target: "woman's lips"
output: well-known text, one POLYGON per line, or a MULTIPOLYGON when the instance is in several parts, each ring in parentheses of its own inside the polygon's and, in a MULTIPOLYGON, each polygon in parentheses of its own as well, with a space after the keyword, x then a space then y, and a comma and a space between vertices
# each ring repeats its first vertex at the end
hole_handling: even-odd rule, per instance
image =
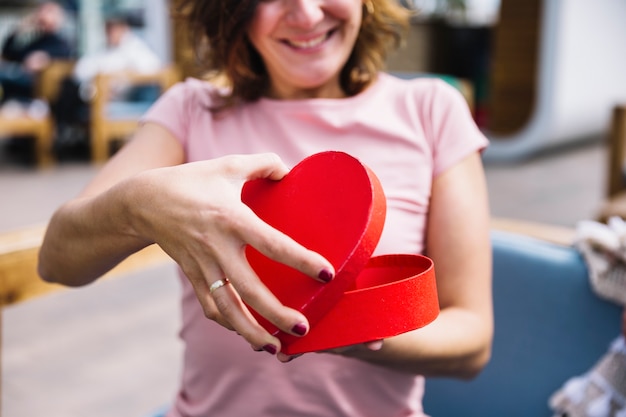
POLYGON ((292 47, 298 49, 304 50, 308 49, 312 49, 320 45, 326 41, 332 34, 335 30, 330 30, 318 36, 308 39, 304 40, 286 39, 283 42, 292 47))

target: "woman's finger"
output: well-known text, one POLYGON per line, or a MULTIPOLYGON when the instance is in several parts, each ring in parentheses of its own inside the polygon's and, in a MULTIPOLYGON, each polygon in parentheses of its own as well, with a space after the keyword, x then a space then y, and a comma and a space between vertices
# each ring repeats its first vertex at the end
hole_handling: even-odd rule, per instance
POLYGON ((289 171, 289 169, 276 153, 263 153, 262 154, 242 155, 230 155, 219 158, 215 160, 219 165, 223 173, 230 178, 237 179, 244 181, 263 178, 274 180, 281 180, 289 171))
POLYGON ((186 268, 183 271, 189 280, 193 288, 197 298, 203 310, 205 317, 213 321, 230 330, 235 330, 231 324, 226 320, 220 312, 211 296, 211 292, 207 277, 219 276, 219 269, 214 267, 212 268, 205 268, 204 271, 196 264, 186 264, 186 268), (207 272, 207 270, 212 270, 217 272, 207 272))
POLYGON ((299 357, 303 355, 303 354, 288 355, 284 353, 280 352, 277 355, 277 359, 281 362, 286 363, 298 358, 299 357))
POLYGON ((255 213, 247 206, 243 206, 239 215, 243 226, 239 230, 241 240, 249 244, 265 256, 276 261, 291 267, 313 278, 326 283, 334 279, 335 271, 333 265, 321 255, 303 246, 287 235, 269 225, 257 217, 255 213))
MULTIPOLYGON (((271 353, 277 353, 280 349, 280 344, 277 338, 273 336, 261 326, 250 312, 239 293, 240 288, 244 288, 244 295, 251 297, 246 291, 253 293, 252 298, 263 304, 264 308, 269 308, 272 313, 264 316, 282 330, 297 335, 303 335, 308 329, 308 324, 305 317, 298 311, 283 306, 280 302, 262 283, 250 268, 241 249, 237 252, 232 249, 232 245, 222 242, 224 250, 218 254, 223 258, 206 257, 203 264, 198 266, 200 276, 194 275, 192 284, 208 318, 218 322, 228 328, 234 330, 248 341, 253 347, 264 349, 271 353), (202 281, 197 283, 198 278, 202 281)), ((260 308, 259 314, 263 315, 263 308, 260 308)))
MULTIPOLYGON (((296 269, 311 277, 327 282, 333 278, 335 272, 332 264, 320 255, 304 247, 283 233, 273 228, 263 221, 247 206, 241 203, 240 210, 231 213, 230 217, 240 223, 232 225, 237 230, 242 241, 252 246, 267 257, 296 269)), ((261 178, 280 180, 287 174, 289 170, 276 154, 269 153, 250 155, 233 155, 220 158, 220 163, 224 174, 233 178, 240 177, 244 172, 245 180, 251 180, 261 178)))
POLYGON ((256 321, 242 301, 231 280, 221 279, 211 284, 211 289, 210 296, 212 297, 216 307, 222 315, 232 326, 235 330, 255 348, 260 348, 272 354, 278 353, 281 347, 279 339, 271 335, 256 321))
MULTIPOLYGON (((308 320, 301 312, 283 305, 258 277, 247 262, 243 247, 239 247, 237 252, 225 250, 220 253, 218 260, 225 275, 229 277, 230 281, 243 301, 257 312, 284 332, 298 336, 302 336, 307 333, 309 327, 308 320)), ((230 322, 234 324, 224 311, 220 310, 230 322)))
POLYGON ((382 349, 385 340, 375 340, 358 344, 331 349, 318 352, 319 353, 326 353, 337 354, 347 356, 356 356, 360 353, 368 351, 378 351, 382 349))

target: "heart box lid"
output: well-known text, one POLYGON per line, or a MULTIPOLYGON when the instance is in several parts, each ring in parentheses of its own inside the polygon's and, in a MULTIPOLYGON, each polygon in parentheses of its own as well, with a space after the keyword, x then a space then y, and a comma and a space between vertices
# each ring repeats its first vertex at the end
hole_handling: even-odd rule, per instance
MULTIPOLYGON (((378 243, 383 228, 386 212, 385 196, 380 182, 370 169, 355 158, 343 152, 327 151, 307 157, 298 164, 280 181, 260 179, 247 182, 242 190, 242 200, 265 222, 286 234, 307 248, 324 256, 335 267, 335 277, 330 283, 321 283, 294 269, 267 258, 250 246, 245 250, 248 261, 259 277, 284 305, 301 311, 313 327, 339 300, 345 291, 353 285, 358 275, 368 262, 378 243)), ((276 333, 277 329, 264 319, 256 317, 270 333, 276 333)))

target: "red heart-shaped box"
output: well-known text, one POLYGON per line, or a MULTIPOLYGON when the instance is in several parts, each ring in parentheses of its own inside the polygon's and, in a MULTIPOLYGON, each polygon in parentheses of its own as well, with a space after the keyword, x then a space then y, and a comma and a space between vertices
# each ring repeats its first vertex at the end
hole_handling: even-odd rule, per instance
POLYGON ((247 182, 242 190, 242 200, 263 220, 309 249, 319 253, 333 264, 336 274, 330 283, 321 283, 288 266, 269 259, 250 246, 246 248, 247 259, 259 277, 284 305, 300 310, 308 318, 311 329, 305 337, 297 337, 281 332, 275 326, 255 312, 251 311, 262 326, 281 340, 283 353, 291 354, 321 350, 385 338, 421 327, 435 319, 439 312, 432 260, 419 255, 392 255, 370 259, 382 232, 386 211, 386 203, 383 190, 375 174, 358 160, 346 153, 329 151, 313 155, 300 162, 280 181, 260 179, 247 182))

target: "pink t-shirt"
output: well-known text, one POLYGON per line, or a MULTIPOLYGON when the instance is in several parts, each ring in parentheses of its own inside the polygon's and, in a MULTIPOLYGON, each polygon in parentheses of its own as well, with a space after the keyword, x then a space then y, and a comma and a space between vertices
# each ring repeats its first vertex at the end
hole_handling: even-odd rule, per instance
MULTIPOLYGON (((313 153, 330 150, 347 152, 369 166, 381 181, 387 200, 387 214, 384 229, 375 253, 422 253, 432 179, 470 154, 483 149, 488 142, 474 123, 463 97, 445 82, 432 78, 401 80, 383 73, 373 85, 356 96, 342 99, 278 100, 265 99, 230 110, 224 117, 216 117, 210 113, 212 85, 192 78, 173 87, 152 107, 143 120, 160 124, 169 130, 183 144, 188 162, 204 160, 230 154, 275 152, 291 167, 313 153)), ((242 338, 205 318, 191 286, 181 272, 183 290, 181 335, 185 348, 181 388, 168 417, 197 416, 235 417, 249 416, 366 417, 424 416, 421 402, 425 379, 357 360, 329 354, 307 354, 284 365, 265 352, 254 352, 242 338)))

